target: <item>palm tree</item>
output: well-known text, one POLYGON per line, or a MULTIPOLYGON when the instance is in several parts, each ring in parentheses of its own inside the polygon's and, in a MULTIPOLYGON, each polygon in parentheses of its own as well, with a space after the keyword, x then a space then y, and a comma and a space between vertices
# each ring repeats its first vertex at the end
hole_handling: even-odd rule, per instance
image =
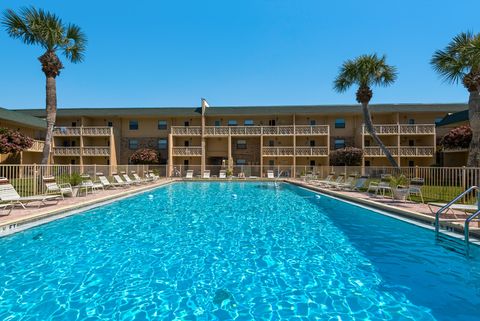
POLYGON ((390 85, 396 80, 397 76, 396 68, 387 64, 385 56, 379 57, 375 54, 369 55, 362 55, 352 60, 345 61, 341 67, 338 75, 334 82, 334 89, 338 92, 342 93, 349 89, 352 85, 357 85, 358 89, 356 93, 356 101, 362 105, 363 115, 365 126, 367 130, 383 152, 392 166, 398 169, 398 165, 396 161, 392 156, 390 152, 385 146, 378 136, 373 125, 368 105, 373 95, 371 88, 373 85, 382 86, 386 86, 390 85))
POLYGON ((480 34, 467 33, 461 33, 454 37, 444 50, 439 50, 435 52, 431 60, 432 67, 448 82, 456 84, 461 81, 469 93, 469 120, 472 133, 472 139, 469 148, 469 153, 467 165, 475 167, 480 166, 480 34))
POLYGON ((45 11, 41 9, 38 10, 32 7, 22 9, 17 13, 10 9, 5 11, 2 23, 10 37, 19 39, 24 43, 28 45, 38 45, 46 51, 38 58, 42 66, 42 70, 46 77, 46 113, 47 129, 41 164, 47 164, 49 161, 49 157, 54 125, 55 125, 57 105, 56 86, 56 78, 64 67, 62 63, 57 55, 57 51, 61 51, 66 58, 73 63, 78 63, 83 61, 86 43, 86 37, 78 26, 71 24, 64 24, 60 18, 54 14, 45 11))

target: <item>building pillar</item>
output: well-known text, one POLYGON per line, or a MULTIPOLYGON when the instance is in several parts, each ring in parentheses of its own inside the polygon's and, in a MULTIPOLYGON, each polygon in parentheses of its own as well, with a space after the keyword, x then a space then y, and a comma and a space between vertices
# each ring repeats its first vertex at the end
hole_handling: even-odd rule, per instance
POLYGON ((227 142, 228 140, 228 148, 227 155, 228 169, 231 170, 233 169, 233 163, 232 150, 232 146, 231 135, 228 135, 227 142))
POLYGON ((84 171, 83 164, 84 166, 83 153, 84 144, 83 139, 83 126, 81 126, 80 131, 80 165, 80 173, 83 173, 84 171))
POLYGON ((294 113, 293 116, 293 167, 291 175, 294 179, 296 176, 296 118, 294 113))
POLYGON ((263 177, 263 135, 260 135, 260 177, 263 177))
POLYGON ((173 137, 172 133, 169 133, 168 138, 168 160, 167 177, 171 177, 173 174, 173 165, 174 167, 173 160, 173 137))
POLYGON ((206 168, 206 142, 204 137, 202 135, 201 142, 201 149, 202 153, 201 158, 201 173, 200 173, 203 178, 203 174, 206 168))

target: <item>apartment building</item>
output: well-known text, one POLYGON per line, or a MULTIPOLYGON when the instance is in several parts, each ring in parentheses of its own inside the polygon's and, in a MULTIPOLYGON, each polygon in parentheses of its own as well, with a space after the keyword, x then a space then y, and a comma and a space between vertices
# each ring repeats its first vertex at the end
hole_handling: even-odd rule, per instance
MULTIPOLYGON (((197 166, 203 169, 207 166, 218 165, 230 166, 239 165, 256 165, 262 168, 285 165, 308 166, 329 165, 329 151, 347 146, 355 146, 364 150, 363 166, 389 166, 387 159, 365 129, 361 109, 358 105, 227 107, 208 107, 204 104, 199 108, 101 108, 59 109, 52 150, 53 159, 56 164, 126 164, 134 151, 140 148, 152 148, 159 151, 161 163, 168 164, 171 171, 176 165, 197 166)), ((371 106, 373 121, 378 134, 401 166, 428 166, 436 163, 436 142, 437 138, 435 124, 449 113, 461 111, 468 107, 464 104, 383 104, 371 106)), ((18 110, 23 113, 40 118, 45 117, 45 110, 18 110)))

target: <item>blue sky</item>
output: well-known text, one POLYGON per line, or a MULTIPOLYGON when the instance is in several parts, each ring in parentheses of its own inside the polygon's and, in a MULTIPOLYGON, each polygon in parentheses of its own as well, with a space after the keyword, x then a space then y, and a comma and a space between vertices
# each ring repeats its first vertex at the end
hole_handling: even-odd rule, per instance
MULTIPOLYGON (((428 0, 418 1, 353 0, 335 1, 303 0, 159 0, 129 1, 1 0, 0 10, 31 5, 53 11, 67 21, 81 26, 89 38, 86 60, 81 64, 74 65, 67 63, 57 82, 59 107, 131 107, 198 106, 202 97, 206 97, 212 106, 258 105, 355 104, 354 89, 341 95, 332 90, 332 82, 343 61, 361 54, 374 52, 387 55, 388 62, 398 67, 399 79, 392 87, 374 89, 373 103, 432 103, 467 102, 467 93, 462 87, 443 83, 430 67, 429 60, 435 50, 444 47, 455 34, 468 30, 480 32, 478 15, 480 8, 479 0, 441 1, 428 0)), ((41 48, 28 46, 8 36, 0 30, 0 106, 11 108, 43 108, 45 99, 45 81, 37 57, 41 55, 41 48)))

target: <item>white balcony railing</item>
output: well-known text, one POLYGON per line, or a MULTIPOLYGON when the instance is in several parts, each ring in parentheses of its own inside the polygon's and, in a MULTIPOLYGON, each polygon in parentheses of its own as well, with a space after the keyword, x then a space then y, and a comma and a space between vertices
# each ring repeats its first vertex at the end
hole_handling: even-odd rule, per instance
POLYGON ((87 147, 83 147, 83 156, 109 156, 110 154, 110 147, 108 146, 89 146, 87 147))
MULTIPOLYGON (((205 136, 250 136, 271 135, 278 136, 305 135, 328 135, 329 131, 329 125, 321 125, 309 126, 301 125, 299 126, 224 126, 205 126, 205 136)), ((171 128, 171 133, 176 136, 201 136, 201 127, 199 126, 191 127, 193 126, 187 127, 175 126, 171 128)))
POLYGON ((80 156, 81 154, 81 148, 79 147, 53 147, 52 149, 54 157, 55 156, 80 156))
POLYGON ((56 156, 110 156, 110 146, 89 146, 87 147, 83 147, 83 150, 79 147, 52 147, 53 155, 56 156))
POLYGON ((84 136, 111 136, 113 129, 112 127, 55 127, 53 133, 54 136, 79 136, 83 135, 84 136))
POLYGON ((302 146, 298 146, 295 148, 295 152, 296 156, 328 156, 328 148, 326 147, 316 147, 302 146))
MULTIPOLYGON (((382 124, 380 125, 374 125, 375 132, 379 135, 395 135, 402 134, 400 135, 420 134, 433 135, 435 132, 435 125, 431 124, 419 124, 415 125, 405 124, 382 124)), ((370 135, 365 125, 363 125, 363 134, 370 135)))
POLYGON ((292 147, 263 147, 263 156, 294 156, 294 148, 292 147))
POLYGON ((201 156, 202 154, 202 147, 198 146, 193 146, 191 147, 173 147, 173 156, 201 156))
MULTIPOLYGON (((411 157, 433 157, 435 153, 435 148, 432 146, 399 146, 401 147, 393 146, 387 146, 388 150, 391 152, 392 156, 411 157)), ((367 147, 364 147, 364 156, 369 157, 383 157, 385 156, 382 150, 377 146, 371 146, 367 147)))
POLYGON ((43 150, 45 143, 44 141, 36 140, 34 140, 33 143, 32 147, 26 150, 26 151, 31 152, 43 152, 43 150))

